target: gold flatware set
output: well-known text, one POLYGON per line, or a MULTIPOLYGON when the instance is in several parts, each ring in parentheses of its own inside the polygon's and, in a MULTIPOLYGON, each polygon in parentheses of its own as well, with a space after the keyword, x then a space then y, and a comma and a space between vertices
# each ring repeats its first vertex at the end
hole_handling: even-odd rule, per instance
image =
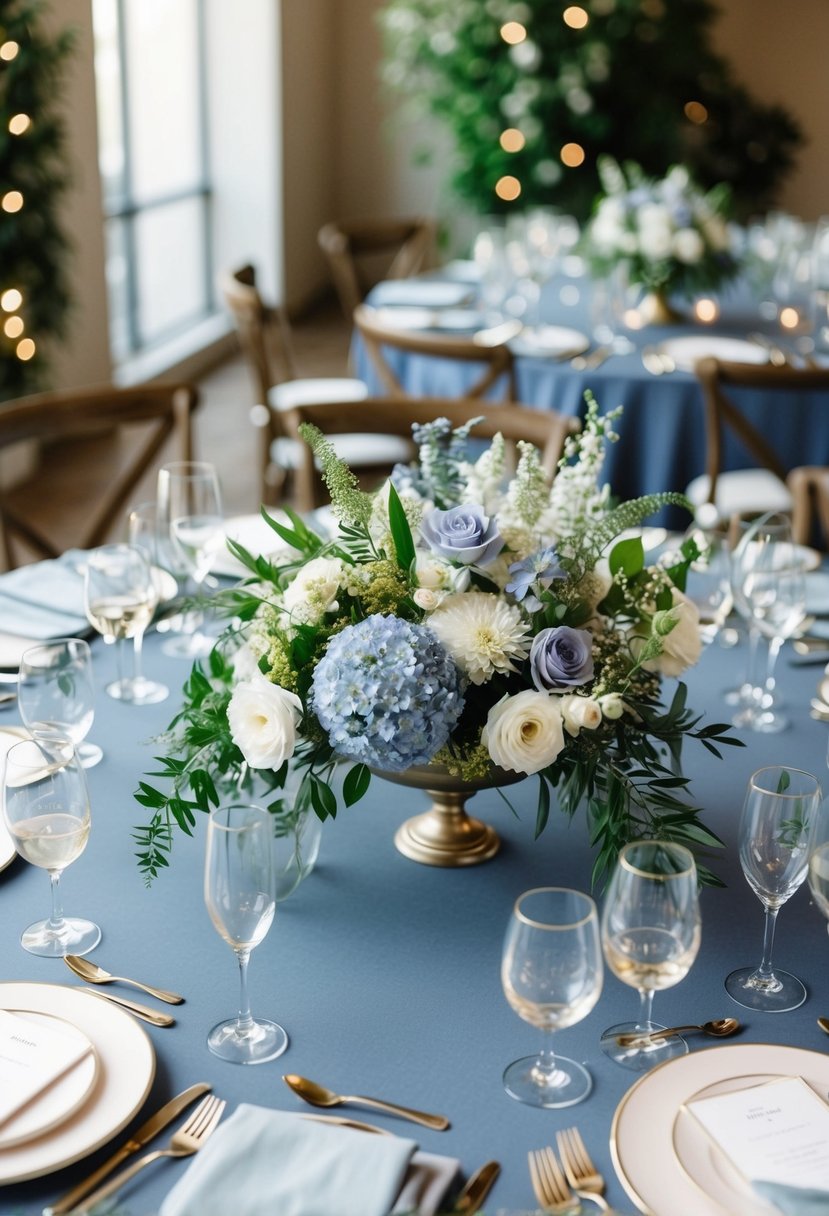
POLYGON ((550 1146, 528 1153, 530 1178, 534 1193, 541 1208, 548 1213, 574 1213, 580 1210, 580 1200, 591 1202, 607 1214, 613 1211, 604 1198, 605 1181, 593 1163, 577 1128, 573 1127, 556 1133, 558 1157, 550 1146))
MULTIPOLYGON (((185 998, 176 993, 121 976, 116 976, 85 958, 74 955, 66 955, 63 960, 72 972, 92 985, 103 985, 117 982, 131 985, 168 1004, 182 1004, 185 998)), ((175 1025, 175 1017, 140 1003, 112 993, 99 991, 95 988, 90 988, 83 991, 124 1008, 140 1019, 158 1027, 169 1027, 175 1025)))
POLYGON ((341 1095, 306 1078, 293 1074, 286 1074, 282 1079, 297 1096, 312 1105, 325 1108, 350 1103, 361 1105, 387 1112, 435 1130, 445 1130, 451 1125, 445 1116, 427 1113, 400 1105, 363 1096, 341 1095))

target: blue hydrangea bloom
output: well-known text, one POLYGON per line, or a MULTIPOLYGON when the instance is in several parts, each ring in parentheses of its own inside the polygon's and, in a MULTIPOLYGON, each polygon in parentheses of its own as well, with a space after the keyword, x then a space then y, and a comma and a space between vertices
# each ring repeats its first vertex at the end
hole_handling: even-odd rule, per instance
POLYGON ((460 671, 430 629, 395 617, 375 614, 335 635, 314 672, 311 704, 336 753, 377 768, 395 772, 429 761, 446 741, 459 718, 464 703, 460 671))

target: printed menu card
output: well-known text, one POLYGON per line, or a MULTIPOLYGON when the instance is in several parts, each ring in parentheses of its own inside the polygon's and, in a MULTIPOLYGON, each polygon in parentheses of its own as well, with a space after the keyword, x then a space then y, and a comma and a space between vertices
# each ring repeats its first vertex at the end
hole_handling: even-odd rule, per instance
POLYGON ((33 1098, 48 1087, 89 1053, 92 1048, 89 1041, 61 1031, 58 1023, 29 1020, 7 1010, 0 1010, 0 1124, 2 1124, 33 1098))
POLYGON ((698 1121, 747 1180, 759 1180, 829 1191, 829 1106, 801 1077, 783 1077, 736 1091, 688 1102, 685 1107, 698 1121))

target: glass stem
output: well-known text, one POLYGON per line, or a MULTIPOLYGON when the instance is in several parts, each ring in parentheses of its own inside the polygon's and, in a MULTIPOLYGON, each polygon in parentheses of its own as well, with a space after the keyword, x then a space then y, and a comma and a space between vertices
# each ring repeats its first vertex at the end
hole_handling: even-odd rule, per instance
POLYGON ((774 977, 772 960, 776 921, 779 909, 765 906, 765 915, 763 949, 762 961, 756 973, 757 977, 763 981, 772 981, 774 977))
POLYGON ((652 1006, 654 993, 652 989, 639 989, 640 1004, 637 1024, 634 1031, 644 1033, 648 1031, 652 1018, 652 1006))
POLYGON ((51 892, 51 911, 49 923, 49 931, 54 934, 61 934, 65 927, 60 894, 60 881, 61 875, 60 871, 49 871, 51 892))
POLYGON ((136 682, 141 681, 143 677, 142 666, 143 630, 134 635, 134 664, 133 668, 134 678, 136 682))
POLYGON ((748 650, 746 672, 744 681, 740 691, 741 698, 744 703, 750 705, 755 698, 755 691, 759 682, 757 678, 758 654, 761 637, 760 633, 753 623, 749 623, 748 632, 748 650))
POLYGON ((253 1026, 253 1019, 251 1013, 248 992, 247 975, 250 956, 250 949, 236 949, 236 953, 239 966, 240 986, 239 1007, 235 1029, 237 1034, 242 1035, 247 1034, 253 1026))
POLYGON ((556 1054, 550 1043, 549 1035, 544 1038, 533 1067, 533 1072, 542 1084, 547 1085, 558 1083, 556 1076, 558 1069, 556 1054))
POLYGON ((124 647, 127 639, 122 637, 118 637, 115 642, 116 674, 116 681, 118 686, 122 687, 126 682, 124 674, 124 647))
POLYGON ((775 637, 769 642, 767 668, 764 689, 763 707, 769 709, 773 706, 776 683, 775 672, 777 659, 784 641, 783 637, 775 637))

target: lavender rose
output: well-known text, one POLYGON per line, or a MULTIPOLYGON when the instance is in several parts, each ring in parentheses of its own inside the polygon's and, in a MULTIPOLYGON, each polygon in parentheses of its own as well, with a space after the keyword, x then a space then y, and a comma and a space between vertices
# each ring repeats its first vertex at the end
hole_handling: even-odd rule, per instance
POLYGON ((534 639, 530 653, 530 666, 533 683, 539 691, 556 691, 582 685, 593 678, 592 637, 589 631, 565 626, 558 626, 542 630, 534 639))
POLYGON ((486 514, 482 506, 475 504, 466 504, 456 506, 444 511, 436 508, 429 512, 421 523, 421 532, 433 552, 443 557, 468 565, 484 566, 493 561, 503 548, 504 542, 498 531, 495 521, 486 514))

